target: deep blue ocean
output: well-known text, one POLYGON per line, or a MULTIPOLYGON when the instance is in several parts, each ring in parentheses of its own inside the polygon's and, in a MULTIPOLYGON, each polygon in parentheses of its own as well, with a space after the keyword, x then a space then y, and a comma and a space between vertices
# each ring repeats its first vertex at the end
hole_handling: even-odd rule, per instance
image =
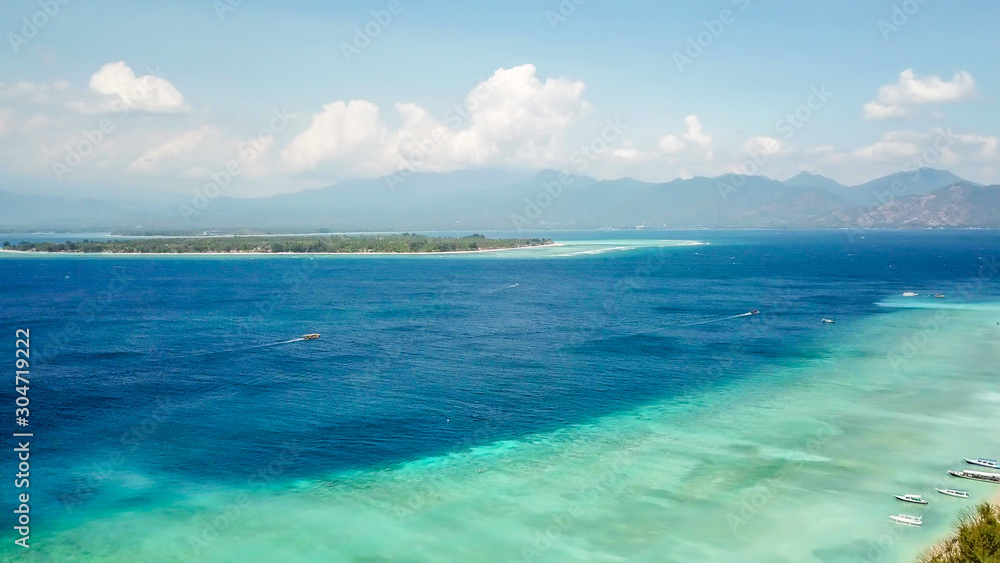
MULTIPOLYGON (((346 469, 378 467, 572 424, 667 397, 693 396, 735 383, 755 370, 825 353, 823 317, 842 323, 884 312, 875 302, 910 289, 944 293, 996 266, 1000 241, 996 231, 898 232, 681 232, 641 231, 626 238, 700 240, 710 245, 643 249, 567 258, 415 257, 0 257, 0 327, 10 375, 0 390, 9 426, 14 410, 13 355, 16 328, 31 330, 32 491, 39 525, 57 514, 60 499, 79 491, 75 506, 122 509, 195 481, 206 486, 246 480, 248 472, 293 443, 298 453, 283 472, 286 479, 314 478, 346 469), (159 482, 133 499, 115 485, 135 474, 158 476, 159 482), (756 309, 762 315, 698 324, 756 309), (282 343, 306 333, 322 333, 321 340, 282 343), (114 455, 109 471, 99 467, 114 455)), ((556 240, 615 238, 622 233, 545 233, 556 240)), ((15 491, 5 476, 2 505, 8 513, 15 491)), ((0 461, 4 475, 14 474, 14 457, 5 454, 0 461)), ((992 281, 982 290, 998 293, 992 281)))

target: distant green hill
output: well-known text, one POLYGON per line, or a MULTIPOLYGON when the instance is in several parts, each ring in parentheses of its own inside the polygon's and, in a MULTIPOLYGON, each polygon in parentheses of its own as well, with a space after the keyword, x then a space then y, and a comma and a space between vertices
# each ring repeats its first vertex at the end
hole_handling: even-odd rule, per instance
POLYGON ((1000 227, 1000 186, 983 186, 963 181, 932 192, 892 198, 881 204, 877 202, 870 207, 855 207, 843 212, 833 213, 816 221, 818 226, 833 228, 946 228, 950 227, 989 228, 1000 227))

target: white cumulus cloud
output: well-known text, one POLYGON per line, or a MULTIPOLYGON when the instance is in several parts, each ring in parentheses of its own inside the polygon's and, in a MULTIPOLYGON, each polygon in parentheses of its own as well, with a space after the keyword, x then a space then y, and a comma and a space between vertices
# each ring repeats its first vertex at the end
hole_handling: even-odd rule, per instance
POLYGON ((61 99, 69 91, 69 82, 62 80, 49 83, 37 83, 22 81, 11 83, 0 83, 0 97, 21 100, 33 104, 43 105, 53 103, 61 99))
POLYGON ((89 90, 101 98, 97 104, 84 102, 76 105, 76 109, 86 112, 101 112, 114 111, 119 104, 123 104, 130 109, 154 113, 175 113, 189 111, 183 96, 172 83, 150 71, 150 74, 139 76, 123 61, 106 64, 90 77, 89 90))
POLYGON ((375 159, 380 147, 384 145, 388 131, 379 114, 379 108, 370 102, 362 100, 353 100, 348 103, 338 101, 325 105, 322 111, 314 116, 308 129, 297 136, 283 152, 283 161, 290 167, 297 170, 312 169, 322 162, 327 160, 354 156, 363 159, 375 159))
POLYGON ((686 143, 677 138, 675 135, 670 134, 662 137, 659 141, 658 148, 661 153, 669 155, 679 153, 687 147, 686 143))
POLYGON ((998 148, 1000 148, 1000 137, 989 135, 982 135, 969 133, 965 134, 953 134, 950 136, 959 142, 972 148, 977 149, 974 155, 984 158, 992 158, 998 156, 998 148))
POLYGON ((184 132, 149 150, 127 166, 126 171, 148 173, 148 174, 161 172, 164 166, 177 162, 180 157, 191 153, 200 146, 207 135, 214 131, 210 126, 202 126, 201 128, 184 132))
POLYGON ((852 157, 862 161, 898 161, 918 154, 921 150, 920 146, 928 135, 909 131, 894 131, 884 133, 878 142, 853 150, 852 157))
POLYGON ((684 120, 687 127, 686 132, 679 137, 674 134, 668 134, 661 137, 658 142, 654 152, 660 156, 672 157, 686 151, 692 147, 703 149, 702 157, 712 158, 711 148, 713 140, 711 134, 705 133, 697 115, 687 115, 684 120))
POLYGON ((743 148, 748 154, 755 155, 773 155, 781 152, 785 148, 782 142, 776 138, 765 136, 758 136, 752 138, 745 142, 743 148))
POLYGON ((690 115, 685 118, 685 122, 688 126, 688 130, 684 136, 686 140, 702 148, 707 149, 711 147, 712 143, 712 135, 704 133, 702 126, 696 115, 690 115))
POLYGON ((25 81, 9 83, 0 83, 0 100, 8 99, 34 105, 67 108, 77 113, 92 114, 119 112, 125 110, 152 113, 182 113, 191 111, 183 96, 172 83, 151 70, 149 74, 138 76, 126 63, 119 61, 104 65, 90 77, 87 91, 72 87, 64 80, 37 83, 25 81))
POLYGON ((9 128, 9 124, 10 118, 14 113, 10 110, 6 110, 0 109, 0 135, 3 135, 9 128))
POLYGON ((933 103, 956 102, 972 99, 976 96, 975 82, 970 73, 963 71, 957 72, 949 82, 938 76, 917 77, 911 68, 902 72, 897 83, 883 86, 879 89, 876 99, 863 106, 866 119, 882 119, 908 117, 910 106, 933 103))
POLYGON ((322 165, 336 166, 349 173, 380 174, 405 169, 444 171, 470 166, 497 164, 540 165, 555 161, 566 130, 590 107, 582 98, 585 87, 582 82, 561 78, 540 80, 533 65, 528 64, 508 69, 499 69, 469 92, 464 101, 438 118, 414 103, 398 103, 394 108, 402 122, 396 130, 385 125, 377 106, 367 101, 333 102, 324 106, 323 111, 313 116, 312 123, 285 148, 282 154, 282 164, 294 171, 312 170, 322 165))

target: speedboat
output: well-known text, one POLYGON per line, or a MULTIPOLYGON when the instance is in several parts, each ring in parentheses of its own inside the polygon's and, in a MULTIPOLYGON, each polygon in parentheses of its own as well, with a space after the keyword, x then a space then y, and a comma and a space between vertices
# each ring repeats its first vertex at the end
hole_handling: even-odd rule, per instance
POLYGON ((936 294, 932 296, 935 298, 940 299, 946 298, 945 297, 945 295, 941 294, 936 294))
POLYGON ((752 310, 751 312, 750 310, 750 315, 759 315, 760 313, 760 311, 758 310, 752 310))
POLYGON ((320 338, 320 334, 306 334, 302 336, 303 340, 313 340, 318 339, 320 338))
POLYGON ((914 527, 922 525, 922 516, 917 516, 902 514, 896 515, 890 515, 888 519, 892 522, 903 525, 914 526, 914 527))
POLYGON ((903 495, 894 495, 896 499, 901 501, 913 503, 918 504, 928 504, 928 501, 923 499, 921 495, 909 494, 905 494, 903 495))
POLYGON ((833 324, 836 322, 833 320, 824 318, 823 320, 822 318, 822 322, 828 324, 833 324))
POLYGON ((918 293, 914 292, 907 291, 902 294, 905 297, 911 297, 918 296, 918 293))
POLYGON ((974 460, 968 458, 964 458, 967 463, 970 464, 985 467, 996 469, 1000 468, 1000 463, 996 460, 987 459, 983 458, 978 458, 974 460))
POLYGON ((968 491, 949 489, 945 489, 935 488, 939 493, 959 498, 969 498, 969 493, 968 491))
POLYGON ((1000 473, 992 473, 968 470, 960 471, 954 471, 950 470, 947 472, 953 476, 968 479, 989 482, 1000 484, 1000 473))

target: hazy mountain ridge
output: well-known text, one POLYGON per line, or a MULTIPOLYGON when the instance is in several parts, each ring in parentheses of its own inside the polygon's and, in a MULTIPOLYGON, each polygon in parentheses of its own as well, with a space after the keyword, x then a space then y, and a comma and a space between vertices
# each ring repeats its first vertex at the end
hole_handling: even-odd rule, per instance
POLYGON ((851 188, 824 177, 803 172, 783 182, 760 176, 726 175, 714 178, 699 177, 656 184, 633 179, 599 180, 547 170, 534 174, 492 170, 473 170, 345 181, 330 187, 256 199, 217 198, 185 218, 178 208, 187 201, 180 197, 177 206, 153 206, 16 194, 0 191, 0 231, 33 230, 112 230, 130 232, 269 231, 477 230, 647 228, 901 228, 1000 227, 1000 186, 984 186, 962 180, 948 171, 925 168, 886 176, 851 188))
POLYGON ((1000 185, 984 186, 969 182, 962 181, 936 191, 893 199, 872 208, 853 209, 843 213, 835 213, 820 219, 817 226, 839 228, 844 227, 867 228, 944 228, 949 227, 994 228, 1000 226, 1000 185))

